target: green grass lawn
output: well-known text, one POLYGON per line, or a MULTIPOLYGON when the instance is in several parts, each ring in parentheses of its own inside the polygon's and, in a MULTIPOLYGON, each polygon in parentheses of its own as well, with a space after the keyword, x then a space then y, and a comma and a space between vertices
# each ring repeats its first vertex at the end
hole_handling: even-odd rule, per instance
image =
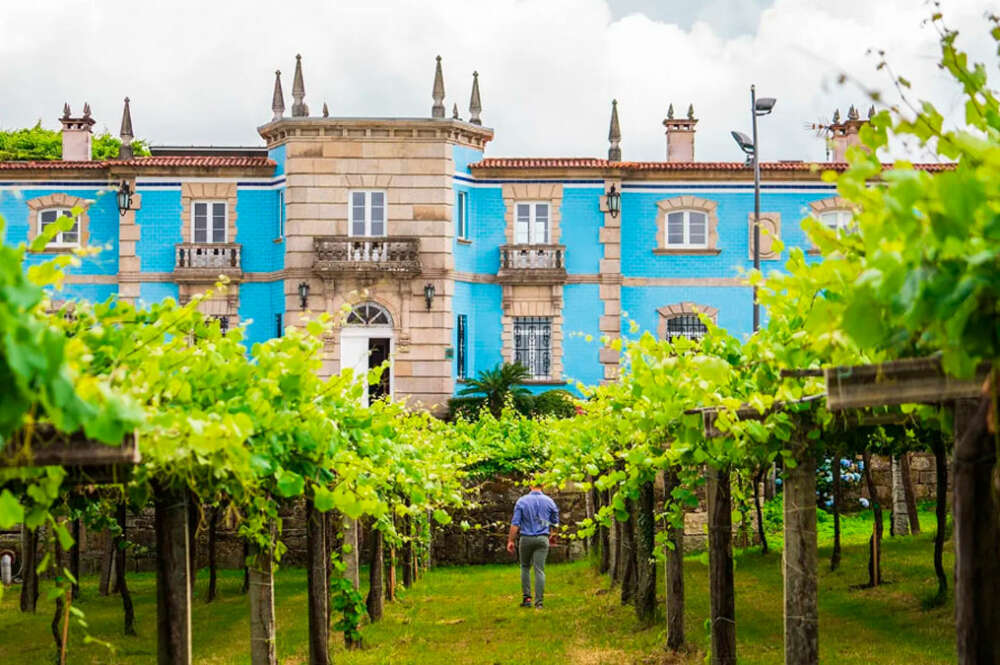
MULTIPOLYGON (((686 561, 687 633, 693 651, 679 658, 666 657, 661 648, 664 638, 661 624, 642 630, 636 623, 632 609, 619 605, 616 589, 608 593, 605 579, 595 574, 587 561, 549 566, 546 608, 540 612, 516 608, 519 597, 518 569, 513 565, 446 568, 433 571, 387 609, 384 621, 364 628, 365 649, 346 653, 338 635, 334 640, 334 662, 346 665, 379 664, 546 664, 701 663, 707 639, 704 622, 708 615, 707 568, 697 555, 686 561)), ((842 665, 869 663, 914 665, 955 662, 952 604, 924 611, 921 603, 936 587, 932 563, 932 534, 885 540, 883 567, 888 584, 873 590, 851 588, 867 580, 864 518, 855 517, 847 538, 842 567, 835 573, 828 572, 829 545, 821 546, 820 607, 821 662, 842 665)), ((736 569, 737 637, 741 664, 782 663, 782 599, 780 554, 738 553, 736 569)), ((122 637, 120 599, 97 597, 95 578, 84 579, 82 602, 93 636, 114 643, 114 653, 99 645, 85 645, 76 626, 68 662, 155 664, 155 577, 151 574, 131 574, 129 583, 134 595, 139 637, 122 637)), ((239 592, 241 577, 239 571, 221 571, 219 600, 209 606, 203 599, 205 576, 202 571, 193 609, 194 662, 223 665, 249 663, 247 602, 239 592)), ((52 606, 41 600, 38 615, 24 615, 17 611, 18 587, 13 587, 0 599, 0 664, 34 665, 51 661, 54 651, 49 628, 52 606)), ((279 663, 307 663, 305 574, 301 569, 283 569, 277 573, 276 588, 279 663)), ((928 514, 921 514, 924 529, 933 528, 928 514)), ((950 551, 946 553, 946 571, 953 567, 950 551)))

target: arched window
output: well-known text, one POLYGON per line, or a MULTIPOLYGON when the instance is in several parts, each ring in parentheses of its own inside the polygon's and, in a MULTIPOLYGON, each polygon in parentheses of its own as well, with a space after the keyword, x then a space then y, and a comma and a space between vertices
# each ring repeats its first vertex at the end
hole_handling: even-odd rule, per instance
POLYGON ((357 305, 352 308, 346 319, 346 324, 354 326, 392 326, 392 317, 387 310, 379 304, 372 302, 366 302, 357 305))
POLYGON ((689 302, 684 302, 667 306, 658 309, 659 319, 658 333, 660 338, 669 340, 679 337, 685 337, 692 340, 697 340, 707 334, 707 326, 699 319, 699 314, 705 314, 712 322, 717 320, 718 310, 713 307, 689 302))
POLYGON ((653 251, 658 254, 717 254, 721 251, 718 247, 718 231, 717 202, 693 196, 685 195, 657 201, 657 214, 656 223, 657 229, 656 246, 653 251))
POLYGON ((853 205, 845 199, 836 196, 811 202, 809 206, 811 215, 829 228, 835 231, 849 229, 853 221, 853 205))
POLYGON ((852 225, 853 215, 851 210, 830 210, 819 214, 819 220, 826 226, 832 230, 837 231, 848 229, 852 225))

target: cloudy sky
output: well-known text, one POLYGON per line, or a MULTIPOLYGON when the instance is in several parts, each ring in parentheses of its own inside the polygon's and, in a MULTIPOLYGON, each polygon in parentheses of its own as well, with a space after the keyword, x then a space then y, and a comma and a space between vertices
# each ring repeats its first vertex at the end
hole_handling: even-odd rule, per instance
MULTIPOLYGON (((680 110, 693 103, 699 120, 695 157, 704 160, 740 159, 728 131, 749 128, 749 85, 756 82, 760 95, 778 97, 775 113, 761 122, 763 159, 824 159, 824 144, 804 124, 829 119, 835 107, 869 105, 856 83, 837 84, 838 73, 845 72, 862 85, 884 89, 889 81, 866 49, 886 49, 895 68, 913 81, 914 89, 956 115, 961 107, 957 91, 936 67, 937 33, 921 23, 933 10, 924 0, 394 0, 242 0, 238 2, 197 0, 52 0, 32 3, 4 3, 4 24, 31 29, 6 30, 0 45, 0 127, 7 129, 36 123, 55 128, 65 100, 77 111, 89 100, 99 126, 117 132, 123 96, 131 96, 135 134, 157 144, 260 144, 255 127, 269 120, 274 69, 282 69, 288 107, 295 53, 303 54, 307 102, 316 116, 326 100, 334 116, 429 116, 434 56, 443 56, 448 112, 455 101, 466 118, 472 70, 480 71, 484 123, 497 131, 486 153, 493 156, 606 156, 610 100, 619 99, 625 160, 659 160, 664 158, 663 116, 669 102, 680 110)), ((949 24, 961 30, 960 44, 997 71, 983 14, 1000 11, 1000 0, 941 0, 949 24)))

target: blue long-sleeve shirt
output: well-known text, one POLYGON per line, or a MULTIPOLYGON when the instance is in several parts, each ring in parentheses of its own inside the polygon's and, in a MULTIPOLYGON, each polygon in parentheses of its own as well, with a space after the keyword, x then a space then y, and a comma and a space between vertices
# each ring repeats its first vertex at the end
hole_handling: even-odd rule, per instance
POLYGON ((512 524, 519 527, 520 534, 526 536, 548 535, 551 527, 557 526, 559 522, 559 511, 554 501, 539 490, 535 490, 519 498, 515 505, 512 524))

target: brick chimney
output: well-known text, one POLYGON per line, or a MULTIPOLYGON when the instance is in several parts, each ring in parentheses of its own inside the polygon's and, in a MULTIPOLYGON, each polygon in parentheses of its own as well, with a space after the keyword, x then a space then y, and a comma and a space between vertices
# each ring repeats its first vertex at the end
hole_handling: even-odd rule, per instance
POLYGON ((662 122, 666 129, 666 161, 671 162, 694 162, 694 148, 695 126, 698 121, 694 116, 693 105, 689 105, 686 118, 674 118, 674 112, 672 104, 669 105, 666 119, 662 122))
POLYGON ((71 117, 71 111, 68 103, 66 103, 60 120, 62 125, 62 161, 90 161, 92 157, 91 143, 92 135, 92 127, 95 122, 91 116, 91 111, 88 103, 85 103, 83 115, 77 118, 71 117))
POLYGON ((841 121, 839 109, 835 110, 832 122, 828 127, 830 134, 830 158, 832 162, 837 163, 846 162, 846 152, 849 147, 862 145, 859 134, 860 128, 867 123, 874 114, 874 106, 869 109, 868 119, 862 120, 856 108, 852 105, 849 109, 846 120, 841 121))

